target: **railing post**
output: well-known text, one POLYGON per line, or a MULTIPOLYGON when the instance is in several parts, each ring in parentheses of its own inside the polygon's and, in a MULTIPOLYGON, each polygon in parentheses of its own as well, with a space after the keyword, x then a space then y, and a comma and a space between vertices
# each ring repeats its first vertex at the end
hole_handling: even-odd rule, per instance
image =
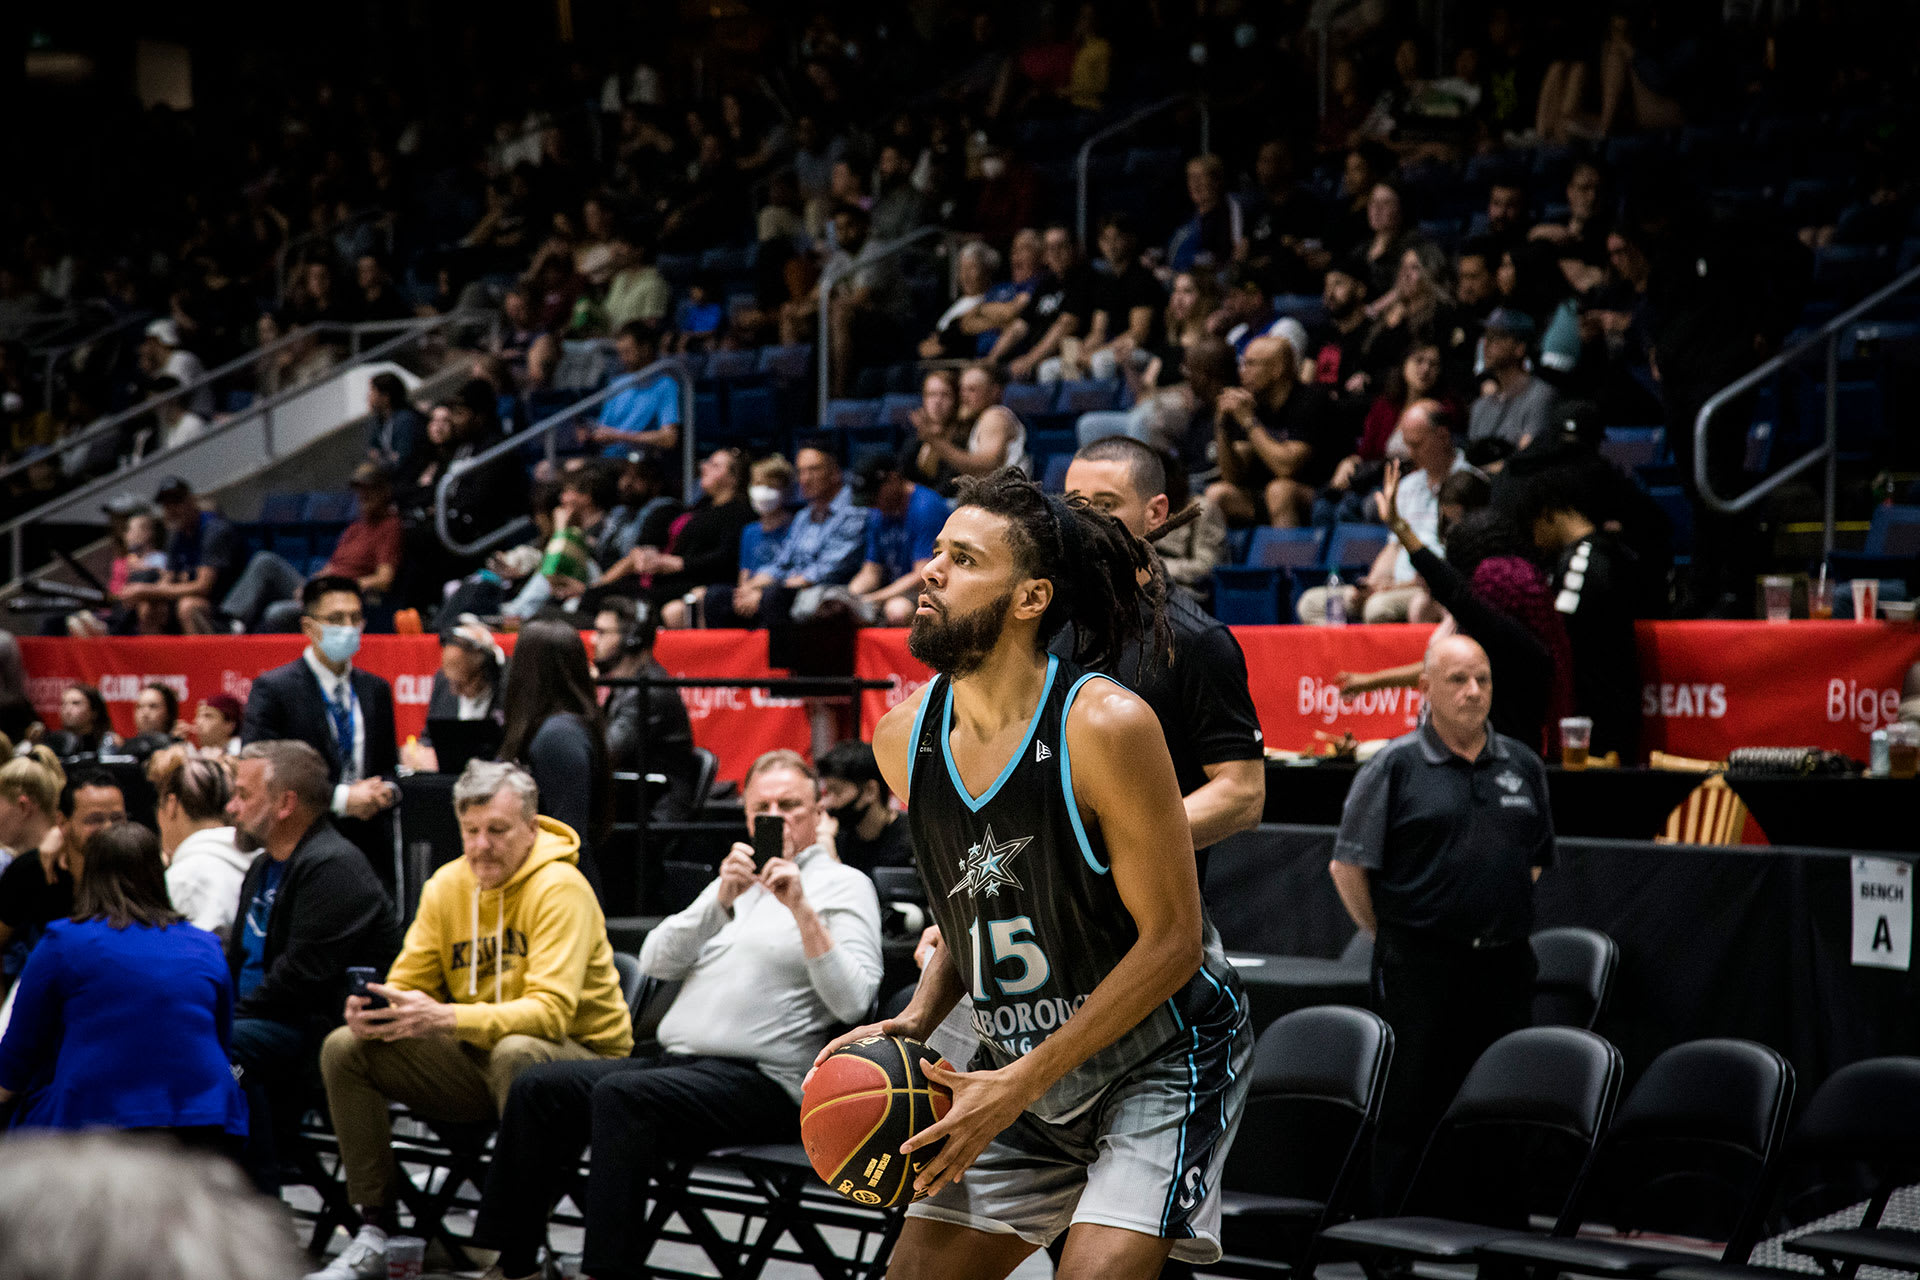
POLYGON ((1826 451, 1824 471, 1823 562, 1829 559, 1834 549, 1837 483, 1837 387, 1839 330, 1829 333, 1826 345, 1826 376, 1825 437, 1826 451))
POLYGON ((818 361, 817 416, 816 426, 825 426, 827 419, 827 409, 831 391, 830 292, 839 277, 823 273, 817 291, 817 329, 816 334, 818 361))
POLYGON ((263 449, 267 459, 273 459, 277 456, 274 426, 274 407, 270 398, 268 402, 263 408, 262 414, 263 430, 263 449))

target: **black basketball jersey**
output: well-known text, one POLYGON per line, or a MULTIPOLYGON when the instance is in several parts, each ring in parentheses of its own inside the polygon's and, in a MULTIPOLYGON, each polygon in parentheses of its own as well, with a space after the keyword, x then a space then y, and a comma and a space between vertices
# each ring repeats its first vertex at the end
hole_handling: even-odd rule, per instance
MULTIPOLYGON (((908 809, 915 853, 933 914, 972 1001, 985 1066, 1004 1067, 1064 1024, 1137 941, 1137 930, 1110 878, 1105 842, 1097 830, 1087 830, 1075 801, 1065 725, 1074 698, 1089 680, 1108 678, 1051 655, 1041 697, 1025 740, 981 796, 969 794, 951 758, 952 685, 944 675, 933 680, 915 718, 908 809)), ((1058 1081, 1030 1110, 1049 1122, 1070 1119, 1092 1104, 1106 1087, 1156 1056, 1188 1053, 1199 1038, 1229 1032, 1246 1003, 1203 906, 1204 963, 1187 985, 1129 1032, 1058 1081)))

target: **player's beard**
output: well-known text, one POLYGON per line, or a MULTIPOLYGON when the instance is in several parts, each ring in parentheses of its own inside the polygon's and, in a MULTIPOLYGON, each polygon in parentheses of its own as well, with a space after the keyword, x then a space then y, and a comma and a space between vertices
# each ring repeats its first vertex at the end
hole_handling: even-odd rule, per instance
POLYGON ((910 625, 908 640, 909 652, 928 667, 953 679, 963 678, 979 668, 998 640, 1013 594, 1010 589, 998 599, 970 612, 958 615, 916 613, 910 625))

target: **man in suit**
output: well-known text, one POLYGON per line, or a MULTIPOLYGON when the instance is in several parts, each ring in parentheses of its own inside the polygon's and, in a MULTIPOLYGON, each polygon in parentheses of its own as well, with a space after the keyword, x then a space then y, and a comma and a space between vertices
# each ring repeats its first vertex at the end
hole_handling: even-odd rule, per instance
POLYGON ((339 831, 365 854, 383 885, 393 893, 393 830, 390 809, 399 797, 396 785, 397 751, 391 688, 386 680, 352 667, 365 622, 359 585, 349 577, 320 575, 303 586, 301 628, 310 644, 300 657, 254 679, 241 728, 244 743, 291 739, 312 745, 328 764, 329 781, 333 784, 330 810, 339 831))
POLYGON ((323 755, 305 742, 267 740, 247 745, 236 762, 234 793, 226 809, 241 851, 260 851, 245 876, 226 950, 237 993, 229 1054, 240 1068, 253 1115, 246 1162, 263 1191, 273 1192, 279 1172, 275 1134, 288 1132, 311 1085, 320 1041, 343 1019, 347 965, 364 965, 383 972, 400 946, 400 926, 393 906, 361 854, 326 816, 334 790, 323 755))

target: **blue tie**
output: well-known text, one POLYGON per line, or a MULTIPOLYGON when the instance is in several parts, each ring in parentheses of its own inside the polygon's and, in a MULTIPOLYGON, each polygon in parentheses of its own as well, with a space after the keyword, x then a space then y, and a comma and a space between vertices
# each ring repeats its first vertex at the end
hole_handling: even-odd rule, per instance
POLYGON ((352 705, 350 687, 344 680, 339 687, 339 698, 327 700, 328 711, 334 728, 342 779, 350 782, 358 780, 350 775, 355 772, 353 754, 354 741, 352 705))

